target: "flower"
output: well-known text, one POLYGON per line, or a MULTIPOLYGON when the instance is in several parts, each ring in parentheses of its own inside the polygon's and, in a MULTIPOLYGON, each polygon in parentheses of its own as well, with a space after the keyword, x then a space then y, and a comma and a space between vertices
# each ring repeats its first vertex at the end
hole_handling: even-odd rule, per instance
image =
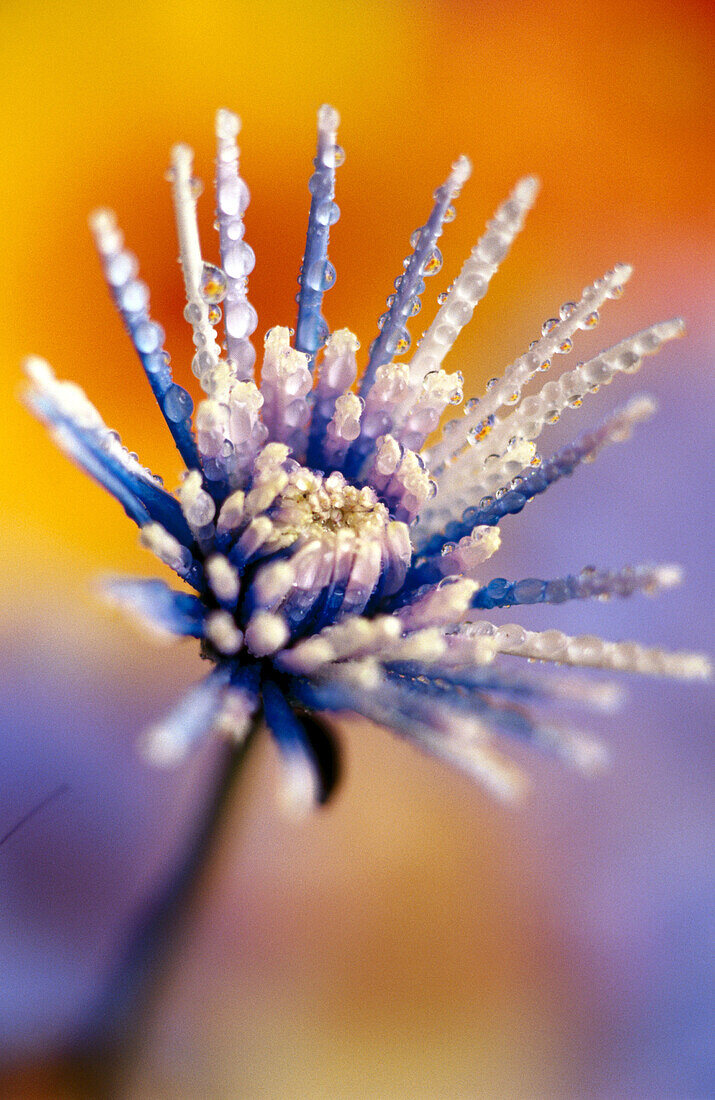
POLYGON ((256 313, 247 298, 247 282, 256 258, 243 233, 249 192, 238 171, 238 117, 223 109, 217 115, 216 197, 221 267, 203 261, 198 234, 191 149, 174 147, 170 172, 187 303, 185 311, 196 349, 192 368, 205 395, 195 413, 189 393, 173 381, 162 329, 148 315, 149 294, 110 211, 97 211, 90 221, 108 285, 187 470, 174 495, 124 448, 77 386, 57 380, 44 360, 29 359, 27 401, 66 453, 114 495, 141 529, 141 541, 194 591, 175 590, 159 580, 114 579, 106 586, 111 597, 165 633, 198 638, 213 669, 147 737, 144 745, 154 761, 178 761, 210 727, 241 740, 261 717, 277 741, 285 768, 285 791, 297 807, 327 799, 337 774, 337 755, 324 715, 352 711, 407 736, 424 749, 461 767, 507 798, 521 789, 522 777, 494 746, 495 734, 517 734, 590 771, 602 764, 599 744, 562 724, 537 717, 532 704, 570 699, 605 708, 614 702, 613 686, 524 673, 494 661, 500 654, 565 665, 695 678, 709 675, 704 656, 489 622, 484 616, 493 607, 656 592, 680 581, 679 569, 670 565, 583 571, 557 579, 490 579, 484 567, 501 543, 498 523, 651 416, 653 400, 639 396, 545 462, 536 455, 535 440, 559 415, 684 332, 680 319, 655 324, 522 397, 526 384, 572 348, 576 332, 596 326, 603 303, 619 295, 632 270, 620 264, 544 323, 540 337, 426 447, 448 405, 461 405, 463 377, 441 366, 520 229, 538 191, 535 178, 522 179, 488 224, 407 363, 409 319, 419 312, 425 279, 442 267, 438 239, 471 168, 466 157, 456 160, 424 226, 417 230, 356 384, 358 339, 346 329, 329 332, 321 302, 336 277, 328 258, 328 237, 340 213, 334 201, 335 171, 344 158, 337 141, 338 112, 324 105, 318 113, 318 142, 295 331, 279 326, 266 333, 260 385, 254 381, 256 313))

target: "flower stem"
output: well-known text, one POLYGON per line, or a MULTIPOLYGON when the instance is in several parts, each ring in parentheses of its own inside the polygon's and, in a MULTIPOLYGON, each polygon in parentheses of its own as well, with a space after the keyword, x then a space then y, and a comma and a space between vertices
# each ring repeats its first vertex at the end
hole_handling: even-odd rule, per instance
POLYGON ((230 743, 221 746, 221 755, 209 793, 192 834, 183 847, 178 864, 169 875, 163 887, 147 901, 135 920, 103 992, 77 1042, 73 1046, 66 1063, 68 1082, 74 1096, 91 1096, 93 1100, 110 1100, 123 1095, 122 1084, 136 1058, 147 1017, 153 1004, 155 992, 177 932, 199 887, 252 737, 252 732, 240 745, 230 743))

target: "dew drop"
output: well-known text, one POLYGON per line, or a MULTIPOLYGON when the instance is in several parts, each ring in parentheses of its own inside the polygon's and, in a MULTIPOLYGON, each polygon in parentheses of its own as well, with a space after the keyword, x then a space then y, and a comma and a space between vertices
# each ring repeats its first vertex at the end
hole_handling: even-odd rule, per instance
POLYGON ((442 255, 439 249, 435 248, 428 258, 424 266, 423 271, 423 275, 431 276, 438 273, 442 267, 443 259, 442 255))
POLYGON ((246 300, 228 301, 224 305, 226 333, 230 336, 237 339, 243 338, 251 334, 256 329, 258 318, 255 310, 246 300))
POLYGON ((204 262, 200 282, 200 293, 204 301, 212 305, 217 305, 225 298, 227 287, 226 273, 218 266, 204 262))
POLYGON ((329 201, 325 201, 318 206, 316 212, 316 220, 320 226, 329 226, 335 224, 338 220, 340 216, 340 209, 336 203, 329 201))
POLYGON ((125 284, 119 292, 118 297, 119 306, 122 310, 128 313, 137 313, 145 310, 149 301, 149 292, 147 286, 139 280, 133 279, 125 284))
POLYGON ((542 336, 545 336, 552 332, 555 327, 559 324, 559 320, 556 318, 550 318, 543 322, 542 329, 542 336))
POLYGON ((172 384, 167 390, 164 396, 163 409, 165 415, 171 422, 179 422, 190 416, 193 410, 193 402, 191 397, 187 391, 176 384, 172 384))
POLYGON ((116 287, 124 284, 136 274, 138 269, 138 265, 136 259, 129 253, 125 252, 121 252, 110 260, 105 269, 106 278, 111 285, 116 287))
POLYGON ((224 258, 224 270, 227 276, 231 278, 244 278, 248 276, 255 266, 255 255, 252 248, 245 242, 236 242, 227 252, 224 258))
POLYGON ((160 326, 155 323, 150 321, 146 321, 137 326, 133 333, 134 341, 136 347, 139 352, 145 354, 151 353, 160 348, 164 338, 164 333, 160 326))
POLYGON ((202 317, 202 312, 201 305, 197 302, 188 302, 184 308, 183 314, 186 321, 192 325, 199 324, 202 317))
POLYGON ((326 167, 333 168, 341 167, 345 161, 345 155, 344 148, 337 144, 323 151, 323 162, 326 167))
POLYGON ((167 353, 163 352, 157 352, 145 357, 144 363, 145 369, 151 374, 156 374, 165 369, 169 362, 169 357, 167 353))
POLYGON ((306 284, 313 290, 322 292, 330 288, 335 281, 336 274, 333 266, 328 260, 321 260, 311 265, 306 275, 306 284))

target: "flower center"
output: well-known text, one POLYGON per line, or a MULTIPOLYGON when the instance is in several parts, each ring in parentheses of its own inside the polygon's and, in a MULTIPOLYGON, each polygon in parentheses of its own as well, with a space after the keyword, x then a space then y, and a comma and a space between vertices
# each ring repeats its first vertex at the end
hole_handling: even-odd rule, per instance
POLYGON ((379 501, 373 489, 368 486, 358 488, 347 481, 340 472, 334 472, 326 477, 300 466, 289 475, 287 482, 276 498, 271 509, 270 516, 279 537, 292 540, 318 538, 327 545, 332 545, 339 531, 349 531, 360 537, 381 537, 390 521, 387 507, 379 501))

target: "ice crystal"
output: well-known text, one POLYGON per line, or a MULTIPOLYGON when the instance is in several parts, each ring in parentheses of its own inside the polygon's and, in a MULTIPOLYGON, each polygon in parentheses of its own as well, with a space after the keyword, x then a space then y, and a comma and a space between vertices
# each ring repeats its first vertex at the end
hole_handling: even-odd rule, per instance
POLYGON ((523 386, 572 348, 578 330, 593 328, 606 301, 619 296, 631 269, 619 264, 543 324, 541 337, 453 419, 425 450, 446 409, 463 401, 463 377, 441 366, 521 228, 539 187, 531 176, 519 182, 485 228, 408 362, 401 358, 410 347, 409 320, 419 312, 426 279, 442 267, 437 241, 471 169, 465 156, 456 160, 425 224, 415 232, 358 382, 358 339, 345 328, 331 332, 322 314, 322 298, 336 277, 328 256, 329 228, 338 220, 334 171, 342 162, 336 110, 320 108, 305 255, 300 270, 296 331, 276 326, 265 335, 260 385, 254 375, 257 315, 246 294, 255 256, 243 234, 249 191, 239 173, 238 118, 226 109, 217 112, 216 209, 221 266, 204 262, 198 237, 192 150, 181 144, 172 150, 170 172, 186 298, 185 315, 196 347, 192 368, 205 395, 194 412, 190 394, 173 380, 162 328, 149 316, 149 293, 110 211, 97 211, 90 221, 107 282, 187 470, 174 495, 127 451, 77 386, 57 380, 44 360, 29 359, 27 401, 66 452, 116 497, 141 530, 141 542, 187 584, 176 591, 160 580, 114 579, 107 588, 114 599, 162 632, 198 638, 213 668, 146 737, 146 750, 155 761, 177 761, 212 727, 240 740, 262 718, 277 742, 285 767, 286 793, 297 806, 326 799, 335 778, 335 756, 323 718, 333 712, 354 712, 407 736, 424 749, 457 765, 507 798, 521 789, 522 777, 495 746, 496 734, 518 735, 589 771, 600 765, 604 751, 591 738, 537 715, 537 704, 573 700, 607 708, 615 701, 612 686, 524 672, 494 659, 503 654, 558 664, 692 678, 708 676, 708 662, 700 655, 490 623, 482 616, 493 607, 656 592, 680 581, 679 568, 667 565, 581 572, 556 579, 491 579, 484 566, 501 544, 498 524, 610 443, 621 441, 655 410, 651 398, 638 397, 544 462, 536 456, 535 440, 559 415, 684 332, 680 319, 655 324, 522 397, 523 386))

